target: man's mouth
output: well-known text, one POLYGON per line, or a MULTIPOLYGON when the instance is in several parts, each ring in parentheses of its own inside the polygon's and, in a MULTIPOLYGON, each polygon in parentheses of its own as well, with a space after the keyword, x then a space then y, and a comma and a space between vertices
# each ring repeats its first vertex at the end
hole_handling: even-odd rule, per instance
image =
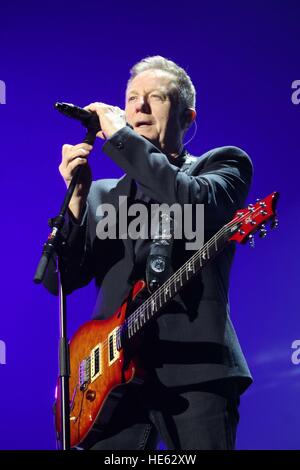
POLYGON ((153 124, 151 123, 153 122, 145 121, 138 121, 135 125, 136 128, 145 127, 153 124))

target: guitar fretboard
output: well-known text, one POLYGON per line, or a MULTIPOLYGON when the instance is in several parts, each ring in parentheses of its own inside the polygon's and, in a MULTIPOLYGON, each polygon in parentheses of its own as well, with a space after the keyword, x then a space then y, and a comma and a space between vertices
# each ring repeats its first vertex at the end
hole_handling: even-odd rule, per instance
POLYGON ((239 229, 240 222, 231 222, 223 227, 190 258, 166 281, 142 304, 132 313, 128 317, 124 326, 126 329, 126 336, 130 339, 160 311, 204 266, 222 250, 232 235, 239 229))

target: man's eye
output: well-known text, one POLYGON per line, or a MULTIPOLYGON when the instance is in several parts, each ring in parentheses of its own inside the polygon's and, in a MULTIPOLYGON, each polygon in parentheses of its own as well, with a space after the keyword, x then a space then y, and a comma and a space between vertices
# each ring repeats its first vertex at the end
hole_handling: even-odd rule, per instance
POLYGON ((128 99, 128 101, 134 101, 136 98, 136 96, 130 96, 128 99))
POLYGON ((153 94, 152 93, 151 98, 159 99, 157 100, 163 100, 163 97, 161 95, 153 94))

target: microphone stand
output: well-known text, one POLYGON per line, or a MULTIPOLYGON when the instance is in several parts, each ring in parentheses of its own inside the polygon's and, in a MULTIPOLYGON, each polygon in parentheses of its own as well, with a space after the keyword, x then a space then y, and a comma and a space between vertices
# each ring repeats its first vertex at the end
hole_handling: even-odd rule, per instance
MULTIPOLYGON (((56 255, 56 261, 58 278, 59 298, 59 379, 57 392, 60 396, 61 409, 56 411, 56 417, 59 412, 60 422, 60 433, 57 438, 58 445, 60 450, 70 450, 70 411, 69 380, 70 374, 69 347, 67 335, 67 310, 66 295, 64 289, 62 271, 62 262, 59 247, 66 243, 63 239, 61 232, 64 225, 66 212, 73 193, 82 171, 82 167, 78 167, 66 192, 59 214, 55 217, 49 220, 49 224, 52 229, 44 245, 43 252, 36 270, 33 281, 38 284, 42 282, 49 262, 52 257, 56 255)), ((96 133, 100 130, 100 126, 98 118, 82 124, 88 129, 84 141, 92 146, 96 138, 96 133)))

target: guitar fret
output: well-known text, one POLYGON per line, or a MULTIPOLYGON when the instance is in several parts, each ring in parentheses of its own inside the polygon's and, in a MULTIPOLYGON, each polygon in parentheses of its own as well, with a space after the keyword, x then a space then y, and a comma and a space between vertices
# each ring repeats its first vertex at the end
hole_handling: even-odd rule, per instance
POLYGON ((171 297, 175 295, 177 292, 177 285, 175 280, 173 279, 171 283, 170 281, 170 295, 171 297), (173 295, 172 292, 172 287, 174 291, 173 290, 173 295))
POLYGON ((182 274, 181 273, 177 276, 176 280, 176 284, 178 282, 180 282, 180 286, 181 288, 183 284, 182 281, 182 274))
POLYGON ((193 264, 190 260, 186 265, 186 279, 189 280, 189 273, 192 273, 190 272, 194 273, 194 265, 192 268, 192 264, 193 264))
POLYGON ((153 300, 151 302, 151 316, 155 313, 156 309, 156 302, 157 301, 153 300))
POLYGON ((145 325, 146 320, 145 315, 145 313, 143 309, 140 313, 140 325, 141 327, 144 323, 145 325))
POLYGON ((170 295, 173 296, 177 293, 177 281, 174 279, 171 284, 171 285, 174 289, 173 295, 171 289, 170 287, 170 295))
POLYGON ((171 296, 172 298, 172 286, 173 284, 170 278, 167 282, 167 286, 166 287, 168 294, 169 299, 171 296))
POLYGON ((139 329, 139 315, 136 315, 135 319, 134 317, 134 323, 133 328, 135 334, 139 329))
POLYGON ((164 289, 164 301, 166 302, 167 301, 167 297, 169 294, 169 288, 167 287, 165 288, 164 289))
POLYGON ((214 235, 215 250, 217 252, 218 251, 217 238, 217 234, 214 235))
POLYGON ((158 292, 157 296, 158 294, 159 306, 161 309, 162 305, 162 301, 160 292, 158 292))
POLYGON ((188 279, 187 274, 186 268, 182 273, 183 286, 187 281, 188 279))
POLYGON ((132 321, 132 320, 129 316, 128 323, 128 336, 130 339, 132 335, 133 337, 134 332, 133 334, 133 330, 132 326, 133 328, 132 321))

